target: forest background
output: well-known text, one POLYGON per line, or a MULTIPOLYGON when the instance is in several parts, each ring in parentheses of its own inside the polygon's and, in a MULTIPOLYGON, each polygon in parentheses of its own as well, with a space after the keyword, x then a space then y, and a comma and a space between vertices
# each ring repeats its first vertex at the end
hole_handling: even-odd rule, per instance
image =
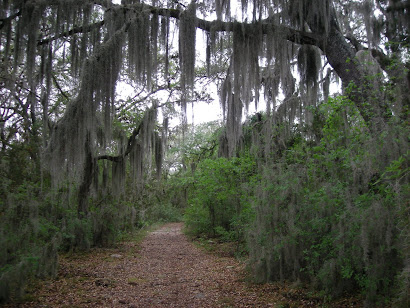
POLYGON ((2 0, 0 6, 1 94, 0 117, 0 302, 23 297, 27 283, 34 277, 45 278, 56 274, 59 252, 86 250, 94 246, 111 245, 124 233, 156 221, 185 220, 188 233, 236 243, 237 256, 247 256, 252 277, 256 281, 293 281, 319 290, 328 299, 359 291, 366 305, 408 307, 410 282, 409 175, 409 112, 410 62, 409 53, 410 1, 388 0, 347 1, 343 0, 244 0, 233 6, 230 1, 122 1, 118 4, 108 0, 2 0), (217 86, 224 119, 195 126, 187 124, 186 106, 214 100, 211 83, 217 86), (252 103, 257 107, 261 101, 266 105, 264 111, 242 118, 252 103), (134 91, 125 99, 116 88, 116 84, 128 84, 134 91), (340 83, 341 93, 329 95, 329 86, 340 83), (204 51, 196 51, 197 40, 203 40, 204 51), (205 54, 204 61, 197 61, 197 54, 205 54), (169 126, 176 117, 181 124, 169 126), (241 8, 233 15, 232 7, 241 8))

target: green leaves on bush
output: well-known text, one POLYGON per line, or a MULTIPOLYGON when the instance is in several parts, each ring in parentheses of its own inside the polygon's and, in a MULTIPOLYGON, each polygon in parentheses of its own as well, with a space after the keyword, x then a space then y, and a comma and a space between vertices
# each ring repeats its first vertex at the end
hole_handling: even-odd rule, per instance
POLYGON ((190 231, 195 234, 204 234, 210 236, 218 236, 225 241, 243 241, 247 227, 252 218, 252 211, 250 207, 248 191, 245 187, 251 182, 251 178, 255 175, 255 162, 251 157, 247 156, 240 158, 233 158, 229 159, 225 158, 207 159, 200 162, 193 176, 193 187, 189 199, 189 204, 185 214, 185 222, 190 231))
MULTIPOLYGON (((377 136, 370 134, 358 112, 351 102, 344 97, 331 99, 314 110, 316 121, 314 128, 321 133, 314 136, 304 133, 312 131, 310 127, 297 126, 289 136, 283 137, 286 149, 275 153, 265 162, 258 161, 261 177, 259 185, 255 185, 253 203, 257 215, 249 234, 249 246, 251 261, 256 279, 260 281, 275 280, 290 280, 307 282, 333 296, 360 290, 368 303, 376 303, 394 297, 394 289, 401 284, 400 291, 409 286, 401 281, 408 279, 409 252, 407 243, 409 238, 408 203, 409 190, 408 129, 407 124, 393 123, 377 136)), ((272 135, 279 139, 283 125, 274 127, 272 135)))

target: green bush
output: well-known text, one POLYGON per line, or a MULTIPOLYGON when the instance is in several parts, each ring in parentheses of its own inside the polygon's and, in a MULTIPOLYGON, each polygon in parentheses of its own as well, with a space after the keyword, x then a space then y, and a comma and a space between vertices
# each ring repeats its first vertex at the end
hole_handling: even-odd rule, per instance
POLYGON ((159 202, 150 206, 147 211, 147 216, 150 223, 161 222, 177 222, 182 221, 182 209, 175 207, 174 205, 169 202, 159 202))
POLYGON ((206 207, 201 204, 199 200, 191 200, 189 205, 185 211, 184 218, 185 224, 188 230, 188 232, 194 235, 206 234, 210 233, 212 229, 212 225, 209 211, 206 207))
POLYGON ((193 187, 190 192, 189 205, 185 213, 185 223, 192 234, 202 234, 210 236, 220 236, 226 240, 239 241, 244 239, 246 227, 252 219, 250 204, 248 201, 249 196, 245 194, 244 184, 250 182, 250 178, 254 175, 254 169, 255 163, 250 157, 236 158, 229 159, 225 158, 209 159, 205 159, 199 163, 193 177, 193 187))
POLYGON ((29 281, 33 277, 44 277, 55 276, 57 269, 57 255, 61 239, 58 226, 55 219, 50 216, 52 205, 43 196, 40 189, 37 185, 30 183, 24 183, 15 190, 8 193, 7 198, 3 200, 0 216, 0 302, 4 302, 10 298, 18 298, 24 295, 24 291, 29 281))
POLYGON ((321 136, 316 140, 300 137, 304 130, 297 129, 285 139, 286 149, 276 152, 271 159, 260 165, 261 178, 259 185, 255 185, 253 204, 256 211, 256 217, 250 232, 248 242, 255 276, 258 281, 277 280, 289 280, 307 282, 331 296, 338 296, 346 292, 361 291, 367 302, 383 304, 395 296, 394 289, 399 288, 402 299, 406 285, 406 267, 409 263, 408 244, 408 214, 404 214, 408 197, 409 165, 407 143, 408 129, 395 123, 379 136, 370 135, 354 106, 342 96, 323 105, 317 111, 322 119, 321 136))
POLYGON ((100 245, 110 245, 114 243, 120 232, 132 229, 137 221, 135 206, 123 201, 115 200, 107 195, 100 199, 90 200, 89 212, 85 215, 79 216, 76 207, 76 202, 69 199, 66 191, 62 188, 56 192, 52 192, 51 188, 41 189, 38 184, 26 182, 8 192, 7 197, 1 201, 0 216, 0 302, 5 302, 11 299, 17 300, 23 296, 28 283, 34 278, 53 277, 57 272, 59 251, 65 251, 86 250, 93 246, 100 245))

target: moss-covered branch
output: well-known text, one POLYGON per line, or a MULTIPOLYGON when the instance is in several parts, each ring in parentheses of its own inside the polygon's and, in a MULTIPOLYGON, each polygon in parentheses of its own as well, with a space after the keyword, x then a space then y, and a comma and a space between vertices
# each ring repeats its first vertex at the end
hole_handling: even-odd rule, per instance
POLYGON ((90 32, 95 29, 103 26, 105 21, 103 19, 102 21, 98 22, 85 26, 81 26, 75 27, 67 31, 65 31, 57 35, 39 40, 37 44, 40 46, 41 45, 47 44, 58 39, 60 39, 64 37, 68 37, 75 34, 80 33, 85 33, 90 32))
POLYGON ((111 155, 101 155, 97 157, 97 160, 109 160, 115 162, 119 162, 123 161, 125 157, 129 155, 135 144, 135 140, 139 133, 140 133, 143 123, 143 121, 141 121, 137 128, 134 129, 132 134, 128 139, 126 151, 125 150, 124 154, 115 156, 111 155))

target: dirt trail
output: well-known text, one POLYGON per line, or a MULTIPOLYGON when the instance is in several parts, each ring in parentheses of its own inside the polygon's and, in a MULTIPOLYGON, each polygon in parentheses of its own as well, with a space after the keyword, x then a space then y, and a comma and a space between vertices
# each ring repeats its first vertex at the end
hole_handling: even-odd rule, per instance
MULTIPOLYGON (((45 282, 35 294, 32 302, 27 302, 19 307, 189 307, 318 307, 319 300, 311 297, 306 298, 299 293, 272 284, 256 285, 243 282, 243 265, 229 257, 219 257, 205 252, 188 241, 181 231, 182 223, 165 224, 162 228, 148 234, 141 244, 130 242, 123 243, 115 249, 96 249, 90 254, 62 259, 58 277, 52 281, 45 282)), ((339 307, 354 307, 350 303, 339 307)))

